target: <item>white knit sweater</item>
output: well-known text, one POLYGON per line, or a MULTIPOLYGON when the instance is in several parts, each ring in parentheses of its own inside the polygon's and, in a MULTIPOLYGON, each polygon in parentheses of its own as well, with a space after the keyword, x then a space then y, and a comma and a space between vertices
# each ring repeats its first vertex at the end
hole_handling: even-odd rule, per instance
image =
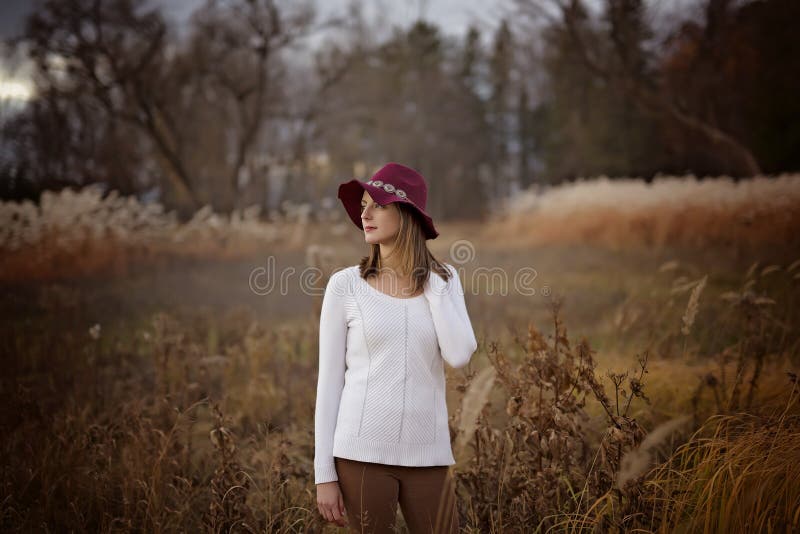
POLYGON ((438 274, 430 273, 423 295, 409 298, 393 297, 376 289, 360 276, 358 266, 350 266, 334 273, 327 284, 321 309, 319 339, 319 366, 315 416, 315 451, 314 464, 316 484, 338 480, 333 456, 369 462, 408 466, 451 465, 455 463, 451 448, 445 392, 444 361, 456 369, 465 366, 476 349, 477 344, 466 307, 461 282, 453 265, 445 264, 454 276, 446 284, 438 274))

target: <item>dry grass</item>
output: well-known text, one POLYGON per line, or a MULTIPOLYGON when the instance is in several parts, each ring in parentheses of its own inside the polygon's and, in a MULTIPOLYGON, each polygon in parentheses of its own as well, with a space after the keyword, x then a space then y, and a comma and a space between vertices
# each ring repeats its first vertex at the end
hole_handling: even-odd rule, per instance
POLYGON ((792 532, 800 528, 800 463, 800 418, 795 410, 798 394, 797 382, 795 378, 789 398, 779 415, 736 414, 715 416, 707 420, 703 427, 666 462, 655 469, 649 476, 646 489, 650 494, 646 502, 655 512, 647 527, 662 532, 685 531, 738 532, 792 532))
MULTIPOLYGON (((266 326, 244 308, 219 317, 202 312, 177 316, 161 313, 134 329, 130 324, 93 326, 77 337, 73 326, 59 327, 57 309, 20 329, 4 331, 2 352, 21 356, 7 366, 1 387, 10 394, 2 412, 5 498, 0 513, 2 530, 151 531, 226 531, 319 532, 330 528, 321 524, 314 502, 312 424, 315 381, 316 325, 312 320, 266 326)), ((792 439, 797 439, 796 384, 787 381, 785 371, 797 365, 796 341, 792 335, 774 337, 767 325, 786 318, 760 312, 757 304, 730 296, 719 301, 741 312, 741 320, 754 323, 749 329, 732 322, 739 351, 730 358, 703 357, 699 362, 656 358, 643 351, 632 370, 622 357, 615 360, 618 371, 600 371, 596 352, 584 341, 572 343, 554 305, 550 337, 531 325, 517 353, 490 342, 468 372, 450 370, 451 431, 459 452, 456 472, 462 526, 469 532, 605 530, 669 530, 673 527, 735 531, 739 523, 785 530, 798 527, 792 508, 798 489, 787 482, 798 465, 792 439), (664 392, 678 375, 703 387, 687 387, 681 399, 664 392), (657 428, 683 410, 701 424, 657 428), (763 413, 791 391, 794 396, 778 418, 763 413), (752 522, 726 515, 734 507, 752 522), (717 373, 716 396, 707 375, 717 373), (640 453, 639 462, 632 471, 630 455, 640 453), (485 355, 491 366, 476 366, 485 355)), ((693 300, 698 309, 690 335, 712 328, 702 312, 711 294, 706 290, 693 300)), ((682 339, 682 310, 676 310, 672 327, 682 339)))
MULTIPOLYGON (((126 275, 134 265, 163 265, 173 258, 231 259, 251 256, 268 248, 273 250, 302 247, 308 237, 310 228, 309 205, 284 203, 284 215, 271 214, 269 220, 262 220, 258 205, 224 215, 214 213, 208 205, 199 209, 188 222, 179 223, 174 212, 167 213, 158 203, 142 204, 133 197, 121 197, 115 190, 104 196, 97 187, 87 186, 77 191, 67 188, 57 193, 44 191, 38 205, 31 202, 0 202, 0 282, 65 279, 96 274, 126 275)), ((343 229, 340 219, 333 212, 320 210, 321 216, 335 234, 343 229)))
MULTIPOLYGON (((797 490, 794 476, 796 453, 789 450, 797 431, 797 340, 791 332, 795 288, 789 275, 781 300, 791 306, 779 306, 763 293, 765 278, 779 270, 791 274, 797 267, 796 263, 785 268, 748 269, 741 290, 701 296, 707 277, 683 285, 690 294, 684 311, 676 309, 671 321, 673 333, 661 333, 661 338, 675 336, 684 342, 683 358, 651 362, 648 350, 638 356, 634 370, 598 373, 595 353, 584 340, 573 346, 559 317, 557 301, 553 310, 553 335, 546 337, 531 324, 520 354, 512 361, 498 344, 489 344, 488 357, 504 393, 493 402, 486 403, 476 432, 469 424, 473 417, 462 419, 456 434, 456 444, 473 435, 473 455, 458 465, 459 490, 468 524, 479 532, 582 531, 711 531, 715 532, 792 531, 798 528, 797 490), (695 330, 715 329, 724 347, 717 353, 700 355, 689 339, 695 330), (777 440, 765 440, 763 429, 785 424, 764 411, 783 401, 781 420, 795 425, 777 440), (760 476, 751 460, 773 453, 769 474, 755 484, 747 484, 760 476), (650 395, 680 380, 696 386, 684 389, 684 396, 650 395), (713 299, 710 307, 720 306, 729 313, 710 312, 726 321, 705 321, 703 298, 713 299), (702 470, 687 460, 687 451, 704 450, 702 470), (735 517, 724 516, 742 498, 750 503, 735 517), (740 425, 734 446, 728 426, 746 419, 749 425, 740 425), (703 493, 684 488, 707 482, 703 493), (647 433, 643 421, 654 429, 647 433), (745 447, 752 439, 754 449, 745 447)), ((485 369, 462 385, 465 409, 484 397, 485 369)), ((650 323, 665 331, 669 321, 650 323)))
POLYGON ((610 179, 602 177, 554 187, 541 193, 525 192, 518 194, 487 228, 485 238, 502 240, 505 246, 522 247, 565 242, 599 244, 620 250, 636 246, 658 247, 679 245, 689 247, 726 246, 742 252, 770 245, 797 250, 800 243, 796 229, 800 224, 800 175, 785 174, 775 177, 758 177, 737 182, 729 178, 705 178, 664 176, 658 177, 649 185, 640 179, 610 179))
MULTIPOLYGON (((716 415, 711 417, 665 460, 632 482, 601 496, 585 514, 565 514, 558 524, 559 530, 569 531, 604 530, 649 532, 795 532, 800 524, 800 487, 797 483, 800 472, 800 450, 796 445, 800 436, 800 417, 796 409, 799 390, 796 377, 792 376, 782 406, 774 413, 716 415)), ((662 440, 676 427, 673 423, 673 428, 659 436, 662 440)))
MULTIPOLYGON (((161 313, 133 339, 122 340, 120 332, 108 332, 63 344, 72 357, 58 362, 58 372, 53 374, 44 358, 30 358, 37 368, 17 369, 13 401, 3 409, 3 427, 8 429, 1 446, 6 466, 3 473, 5 496, 1 512, 3 530, 39 530, 111 531, 126 530, 163 531, 241 531, 263 529, 266 524, 275 532, 297 531, 292 525, 315 525, 315 506, 306 489, 313 445, 309 431, 303 424, 313 413, 313 383, 299 378, 311 375, 313 361, 296 361, 291 354, 310 351, 308 331, 302 327, 285 327, 268 333, 241 311, 223 319, 224 354, 210 354, 200 341, 209 327, 218 328, 208 317, 186 317, 183 324, 161 313), (116 361, 110 361, 111 343, 116 361)), ((4 380, 4 390, 12 383, 4 380)))
MULTIPOLYGON (((465 532, 664 531, 788 532, 800 529, 797 440, 800 434, 797 375, 800 353, 797 279, 800 261, 784 264, 755 263, 736 275, 683 262, 665 262, 598 321, 614 349, 600 351, 583 336, 569 336, 559 301, 554 299, 548 321, 530 321, 522 334, 502 343, 491 328, 492 308, 470 307, 481 345, 470 367, 447 371, 460 519, 465 532)), ((0 389, 6 393, 0 419, 5 432, 0 447, 4 460, 0 525, 3 531, 111 531, 318 532, 335 530, 319 521, 313 484, 313 412, 316 381, 317 322, 313 312, 297 320, 267 321, 244 306, 222 313, 201 309, 175 310, 98 322, 82 309, 86 290, 58 285, 41 289, 23 316, 10 311, 0 328, 0 352, 5 357, 0 389)), ((307 262, 330 270, 333 250, 329 246, 307 248, 307 262)), ((596 268, 588 286, 602 288, 608 285, 596 268)))

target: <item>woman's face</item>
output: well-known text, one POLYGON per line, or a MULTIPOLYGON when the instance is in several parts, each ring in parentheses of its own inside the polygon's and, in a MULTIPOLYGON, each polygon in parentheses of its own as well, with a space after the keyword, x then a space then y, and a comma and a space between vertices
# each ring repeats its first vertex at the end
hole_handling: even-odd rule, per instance
POLYGON ((382 206, 375 202, 366 190, 365 190, 362 196, 361 205, 361 218, 364 229, 365 241, 369 244, 391 244, 399 231, 400 227, 400 213, 395 203, 390 203, 384 206, 382 206))

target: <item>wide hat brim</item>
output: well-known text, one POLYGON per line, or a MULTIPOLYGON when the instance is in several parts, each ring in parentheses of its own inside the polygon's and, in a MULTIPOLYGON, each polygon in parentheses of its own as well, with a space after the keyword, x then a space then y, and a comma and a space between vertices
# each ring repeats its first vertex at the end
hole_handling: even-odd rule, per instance
POLYGON ((418 215, 426 239, 435 239, 439 234, 434 225, 431 217, 421 208, 408 199, 402 199, 382 188, 362 182, 357 179, 353 179, 339 185, 337 196, 342 202, 349 217, 358 228, 363 230, 361 218, 361 200, 365 189, 375 201, 382 205, 394 202, 403 203, 412 208, 418 215))

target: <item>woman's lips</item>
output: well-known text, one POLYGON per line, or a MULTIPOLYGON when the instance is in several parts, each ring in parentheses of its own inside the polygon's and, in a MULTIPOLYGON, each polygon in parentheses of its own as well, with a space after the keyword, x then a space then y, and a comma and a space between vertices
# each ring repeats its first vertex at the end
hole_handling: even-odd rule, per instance
POLYGON ((364 226, 365 233, 376 229, 376 227, 372 226, 364 226))

